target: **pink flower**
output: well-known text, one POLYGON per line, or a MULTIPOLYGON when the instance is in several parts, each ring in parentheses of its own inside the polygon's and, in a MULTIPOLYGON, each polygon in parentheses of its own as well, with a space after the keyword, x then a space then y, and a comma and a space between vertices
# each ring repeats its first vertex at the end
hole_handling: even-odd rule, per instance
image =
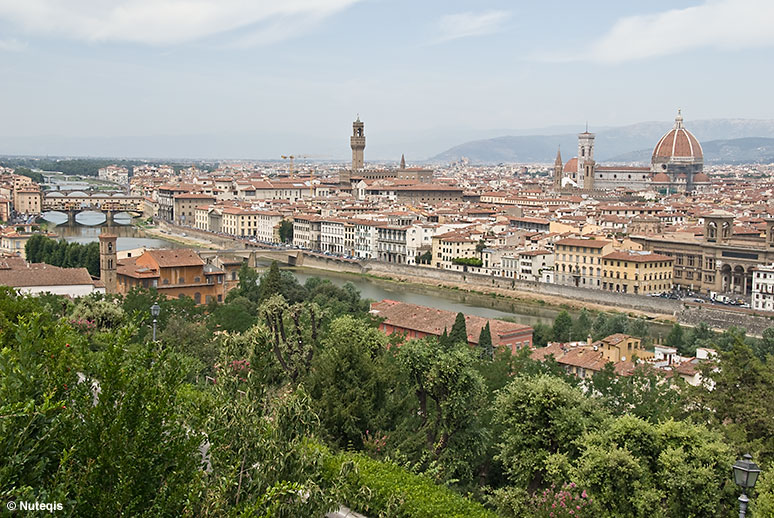
POLYGON ((581 495, 582 498, 587 498, 587 494, 585 490, 584 489, 581 495))

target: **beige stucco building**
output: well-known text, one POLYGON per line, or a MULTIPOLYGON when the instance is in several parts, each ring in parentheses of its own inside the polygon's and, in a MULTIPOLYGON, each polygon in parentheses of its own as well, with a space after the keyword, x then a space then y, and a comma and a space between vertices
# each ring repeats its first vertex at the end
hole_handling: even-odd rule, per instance
POLYGON ((602 289, 602 257, 613 251, 613 242, 604 240, 570 238, 560 240, 555 243, 555 281, 557 284, 602 289))
POLYGON ((615 251, 602 257, 603 272, 602 285, 603 290, 625 293, 640 294, 659 293, 672 290, 673 259, 669 256, 647 252, 625 251, 615 251))

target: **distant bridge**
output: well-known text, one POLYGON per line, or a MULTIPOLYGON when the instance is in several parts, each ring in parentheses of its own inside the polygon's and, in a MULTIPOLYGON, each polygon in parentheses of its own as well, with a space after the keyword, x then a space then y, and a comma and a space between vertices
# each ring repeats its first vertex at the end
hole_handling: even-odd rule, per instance
POLYGON ((256 267, 261 259, 265 260, 276 261, 293 266, 302 266, 304 252, 297 250, 286 250, 253 248, 238 248, 240 249, 210 250, 203 250, 196 253, 206 261, 211 258, 229 256, 242 259, 247 262, 250 267, 256 267))
POLYGON ((62 212, 68 216, 68 222, 74 222, 76 214, 87 211, 104 212, 107 222, 111 223, 115 214, 123 212, 132 213, 142 213, 144 198, 140 196, 130 196, 119 193, 112 194, 104 193, 87 193, 83 191, 51 191, 44 194, 42 206, 42 212, 55 211, 62 212))

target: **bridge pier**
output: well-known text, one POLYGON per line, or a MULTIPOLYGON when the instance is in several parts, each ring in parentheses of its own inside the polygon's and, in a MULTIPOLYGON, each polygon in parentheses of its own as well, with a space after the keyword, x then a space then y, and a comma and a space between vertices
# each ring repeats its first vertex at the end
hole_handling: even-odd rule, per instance
POLYGON ((106 219, 104 224, 108 226, 112 226, 114 222, 113 220, 114 212, 116 211, 110 210, 104 210, 102 211, 105 215, 106 219))

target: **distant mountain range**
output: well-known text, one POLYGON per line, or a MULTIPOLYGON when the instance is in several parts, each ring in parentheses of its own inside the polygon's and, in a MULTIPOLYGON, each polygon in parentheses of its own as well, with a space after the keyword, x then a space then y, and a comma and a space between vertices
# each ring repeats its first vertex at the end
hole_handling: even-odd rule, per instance
MULTIPOLYGON (((702 145, 707 163, 774 162, 774 120, 726 119, 711 119, 707 120, 686 121, 686 128, 698 138, 702 145)), ((513 163, 552 162, 556 155, 557 146, 561 146, 562 156, 565 161, 575 156, 577 148, 577 133, 564 133, 563 134, 506 136, 467 142, 453 147, 433 157, 431 161, 450 162, 465 157, 475 163, 513 163)), ((598 162, 649 162, 652 151, 661 136, 673 126, 670 122, 644 122, 627 126, 601 129, 596 135, 595 157, 598 162)))

